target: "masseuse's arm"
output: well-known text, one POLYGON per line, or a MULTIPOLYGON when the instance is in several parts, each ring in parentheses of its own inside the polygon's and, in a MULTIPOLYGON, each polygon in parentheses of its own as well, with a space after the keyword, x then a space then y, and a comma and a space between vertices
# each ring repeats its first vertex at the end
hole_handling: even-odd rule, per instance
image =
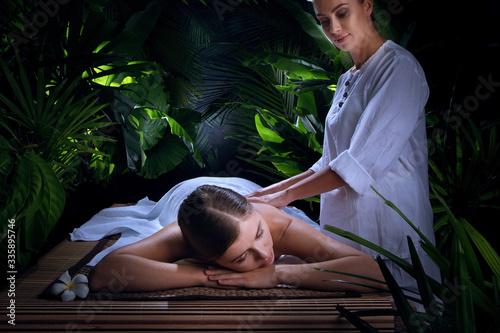
POLYGON ((269 206, 263 213, 266 219, 271 218, 279 223, 283 223, 288 225, 280 240, 273 242, 276 253, 293 255, 302 259, 307 263, 290 265, 282 264, 259 268, 253 271, 241 273, 232 272, 221 269, 211 269, 206 272, 212 280, 217 281, 222 285, 255 288, 272 288, 279 284, 284 284, 318 290, 354 290, 362 292, 374 291, 374 289, 352 284, 326 281, 324 280, 341 280, 368 285, 375 287, 385 287, 383 283, 377 283, 360 278, 351 277, 343 274, 329 273, 317 270, 317 268, 353 274, 383 281, 383 276, 376 261, 364 253, 334 240, 318 231, 304 222, 286 214, 273 207, 269 206))
POLYGON ((307 198, 333 190, 346 185, 345 181, 335 172, 328 166, 327 166, 315 173, 311 169, 296 176, 257 191, 247 196, 247 199, 251 202, 268 204, 281 209, 285 207, 290 203, 296 200, 307 198))
POLYGON ((104 290, 112 292, 139 291, 149 291, 203 285, 217 286, 214 282, 208 281, 202 266, 183 264, 175 264, 176 261, 190 257, 190 251, 182 235, 177 223, 173 223, 156 233, 136 243, 125 246, 110 253, 106 256, 93 268, 89 280, 89 286, 92 291, 104 290))

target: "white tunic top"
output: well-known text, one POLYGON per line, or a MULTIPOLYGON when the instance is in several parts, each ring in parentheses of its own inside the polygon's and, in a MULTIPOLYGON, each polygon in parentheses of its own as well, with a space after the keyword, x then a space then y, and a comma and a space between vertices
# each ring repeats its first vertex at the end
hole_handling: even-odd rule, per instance
POLYGON ((327 116, 322 157, 310 168, 316 172, 328 165, 349 185, 321 195, 321 208, 320 219, 322 231, 331 237, 376 257, 378 253, 324 230, 324 225, 332 225, 356 234, 382 247, 403 258, 410 258, 406 236, 410 235, 417 246, 419 238, 415 231, 373 191, 372 187, 397 206, 429 239, 434 240, 432 220, 432 210, 429 200, 426 129, 424 107, 428 98, 429 91, 424 72, 415 58, 408 51, 388 40, 358 71, 350 70, 340 77, 331 108, 327 116))

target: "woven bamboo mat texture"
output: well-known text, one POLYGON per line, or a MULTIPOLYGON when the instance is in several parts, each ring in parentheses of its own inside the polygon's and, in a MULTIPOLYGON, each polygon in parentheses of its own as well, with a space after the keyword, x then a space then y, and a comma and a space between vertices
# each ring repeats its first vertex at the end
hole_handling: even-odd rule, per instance
MULTIPOLYGON (((388 295, 364 294, 357 297, 317 297, 313 295, 306 297, 294 297, 281 294, 265 298, 255 298, 249 297, 241 299, 225 298, 220 299, 170 298, 114 299, 106 294, 98 294, 91 298, 69 302, 39 297, 54 280, 71 267, 75 267, 97 246, 99 242, 72 242, 65 240, 39 260, 38 265, 17 278, 15 284, 15 297, 8 297, 8 290, 3 290, 0 294, 0 307, 3 314, 0 319, 0 331, 15 332, 83 332, 88 331, 111 332, 141 332, 158 331, 181 332, 358 332, 346 319, 341 317, 335 307, 338 303, 350 310, 393 309, 392 300, 388 295), (15 326, 8 324, 8 305, 15 300, 15 326)), ((393 332, 397 329, 394 316, 378 316, 363 318, 381 332, 393 332)))

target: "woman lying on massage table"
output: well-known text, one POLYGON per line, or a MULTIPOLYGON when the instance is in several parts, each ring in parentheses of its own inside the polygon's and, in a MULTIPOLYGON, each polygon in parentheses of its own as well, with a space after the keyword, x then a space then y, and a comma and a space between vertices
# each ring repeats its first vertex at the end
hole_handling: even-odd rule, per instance
POLYGON ((199 187, 182 202, 177 216, 178 220, 145 239, 110 252, 92 269, 89 284, 92 291, 108 288, 110 281, 116 281, 116 275, 121 274, 127 277, 123 291, 150 291, 195 286, 203 286, 221 288, 233 287, 256 288, 273 288, 280 284, 318 290, 356 290, 362 292, 374 291, 373 289, 353 284, 324 280, 343 280, 378 287, 383 285, 342 274, 320 272, 316 269, 332 270, 383 280, 378 264, 366 254, 333 240, 306 223, 271 206, 263 204, 251 204, 241 195, 229 189, 211 185, 204 185, 199 187), (303 263, 273 265, 281 255, 290 255, 302 259, 303 263))

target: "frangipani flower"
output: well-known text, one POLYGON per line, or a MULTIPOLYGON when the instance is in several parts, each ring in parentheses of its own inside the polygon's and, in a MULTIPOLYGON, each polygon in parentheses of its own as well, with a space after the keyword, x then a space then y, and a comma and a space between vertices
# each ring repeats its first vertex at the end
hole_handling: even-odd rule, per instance
POLYGON ((67 271, 58 278, 59 282, 54 283, 51 289, 52 294, 57 296, 61 294, 62 301, 70 301, 74 300, 76 296, 82 298, 86 298, 89 292, 88 281, 87 277, 81 274, 77 274, 72 280, 68 271, 67 271))

